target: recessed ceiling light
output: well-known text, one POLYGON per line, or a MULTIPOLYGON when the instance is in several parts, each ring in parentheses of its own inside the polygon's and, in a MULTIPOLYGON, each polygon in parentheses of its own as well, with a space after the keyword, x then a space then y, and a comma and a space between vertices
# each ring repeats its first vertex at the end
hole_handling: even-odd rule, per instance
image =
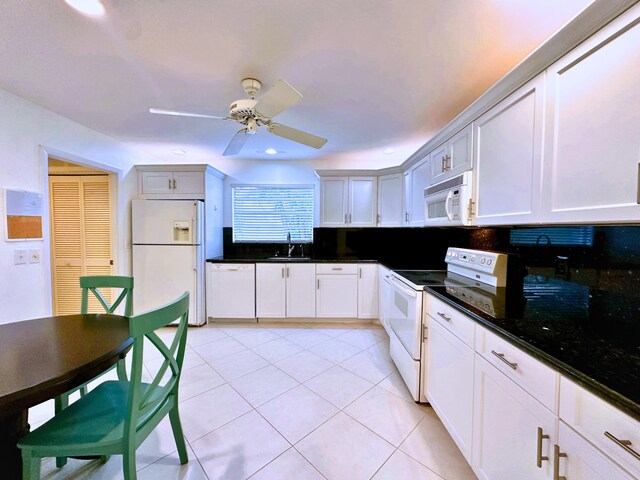
POLYGON ((185 155, 187 152, 185 150, 179 149, 175 149, 171 151, 176 155, 185 155))
POLYGON ((265 150, 265 153, 270 155, 274 155, 278 153, 278 151, 272 148, 269 148, 265 150))
POLYGON ((384 154, 391 154, 395 152, 396 151, 392 148, 385 148, 383 151, 384 154))
POLYGON ((101 16, 105 14, 105 9, 103 5, 100 0, 64 0, 67 4, 84 14, 92 16, 101 16))

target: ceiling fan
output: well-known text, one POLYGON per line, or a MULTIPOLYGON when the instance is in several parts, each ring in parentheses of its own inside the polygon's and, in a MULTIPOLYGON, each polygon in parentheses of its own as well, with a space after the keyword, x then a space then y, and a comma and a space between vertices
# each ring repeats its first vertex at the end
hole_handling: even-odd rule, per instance
POLYGON ((223 154, 225 156, 238 154, 250 136, 256 134, 259 126, 266 126, 268 132, 295 142, 319 149, 326 143, 327 139, 274 122, 271 119, 288 108, 298 103, 303 98, 301 94, 284 80, 278 80, 275 85, 258 100, 255 100, 255 96, 260 90, 262 86, 261 82, 252 78, 244 78, 241 85, 250 98, 233 101, 230 107, 230 112, 227 117, 153 108, 149 109, 150 113, 168 115, 227 120, 233 120, 245 126, 234 135, 223 154))

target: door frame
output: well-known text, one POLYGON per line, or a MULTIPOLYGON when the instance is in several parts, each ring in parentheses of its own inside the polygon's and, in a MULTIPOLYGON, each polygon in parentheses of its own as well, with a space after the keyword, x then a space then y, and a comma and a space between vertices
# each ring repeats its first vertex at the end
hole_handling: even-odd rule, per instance
POLYGON ((123 171, 117 167, 81 157, 70 153, 46 146, 40 144, 39 149, 40 189, 42 193, 42 203, 48 207, 43 209, 43 239, 41 263, 47 267, 42 269, 44 277, 43 282, 46 289, 45 295, 48 299, 48 315, 52 314, 54 304, 52 282, 53 274, 51 260, 50 202, 49 181, 49 159, 52 157, 82 166, 98 169, 107 173, 110 178, 110 194, 112 205, 111 232, 112 244, 112 256, 114 263, 114 272, 120 273, 119 250, 118 236, 120 231, 118 219, 120 211, 119 206, 119 185, 123 178, 123 171))

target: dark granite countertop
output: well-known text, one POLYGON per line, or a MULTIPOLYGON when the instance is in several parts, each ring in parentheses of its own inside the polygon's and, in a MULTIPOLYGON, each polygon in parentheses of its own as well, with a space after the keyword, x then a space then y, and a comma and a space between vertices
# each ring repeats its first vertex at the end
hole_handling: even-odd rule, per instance
POLYGON ((426 291, 439 297, 491 330, 620 409, 640 421, 640 290, 631 278, 627 288, 614 291, 608 291, 573 282, 537 275, 527 275, 521 288, 499 288, 494 296, 473 287, 467 287, 470 293, 482 294, 499 307, 496 319, 460 298, 464 293, 464 288, 438 287, 425 287, 426 291))
POLYGON ((379 263, 378 260, 370 259, 359 259, 351 257, 339 258, 332 258, 298 257, 294 256, 290 257, 284 256, 279 257, 257 258, 213 258, 205 260, 210 263, 285 263, 289 262, 302 263, 379 263))

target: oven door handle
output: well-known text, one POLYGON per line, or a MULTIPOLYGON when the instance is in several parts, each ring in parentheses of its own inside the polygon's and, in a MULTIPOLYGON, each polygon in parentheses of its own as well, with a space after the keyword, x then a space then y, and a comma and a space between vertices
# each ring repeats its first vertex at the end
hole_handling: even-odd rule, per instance
POLYGON ((453 213, 451 209, 451 205, 454 193, 453 194, 453 190, 450 190, 447 194, 445 201, 445 209, 446 215, 449 221, 453 221, 453 213))
POLYGON ((411 297, 411 298, 415 298, 417 297, 417 293, 413 290, 408 289, 403 286, 399 281, 397 281, 395 277, 391 277, 391 282, 395 288, 395 289, 399 291, 405 295, 411 297))

